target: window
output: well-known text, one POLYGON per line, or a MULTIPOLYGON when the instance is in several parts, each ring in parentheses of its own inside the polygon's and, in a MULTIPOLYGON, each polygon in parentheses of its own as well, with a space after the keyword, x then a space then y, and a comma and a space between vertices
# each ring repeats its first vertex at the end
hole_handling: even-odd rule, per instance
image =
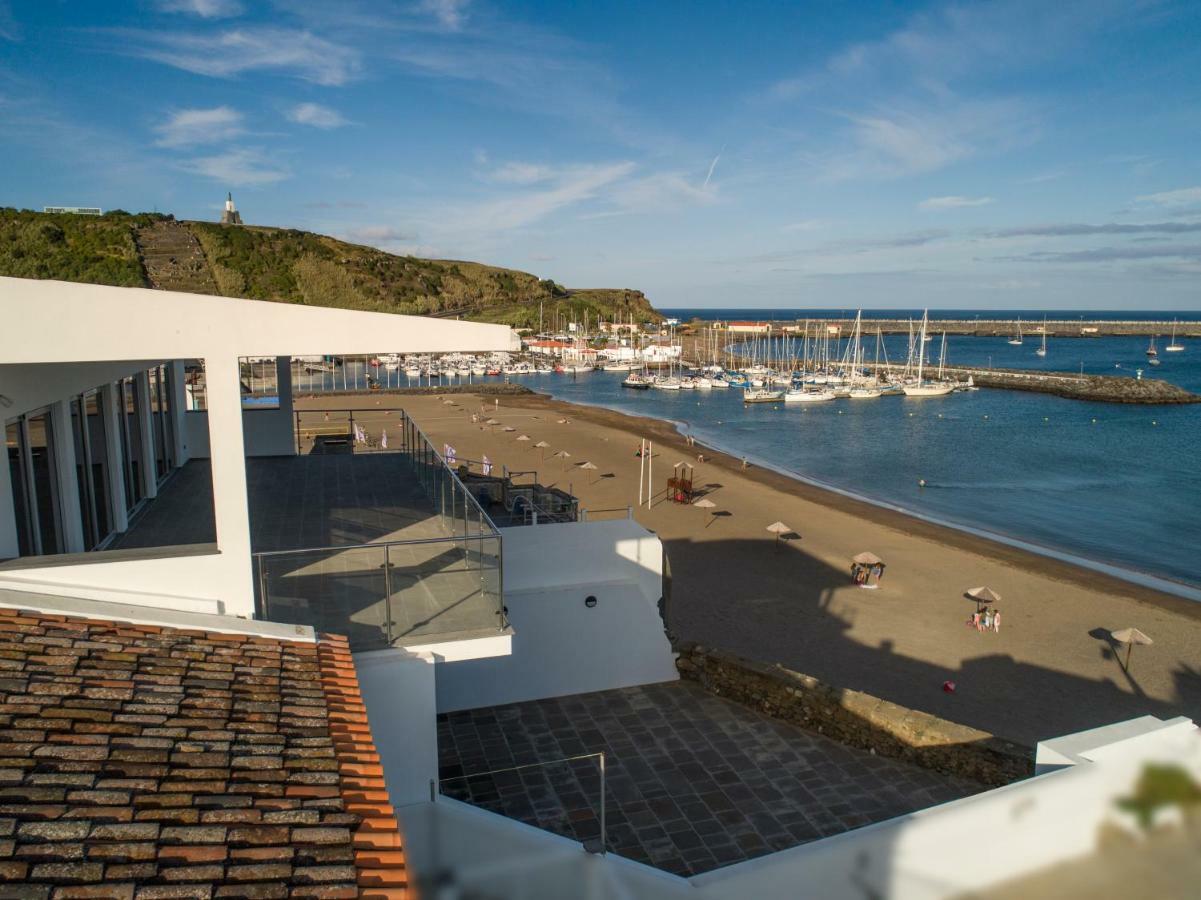
POLYGON ((71 401, 71 417, 81 518, 86 550, 96 549, 109 538, 113 530, 108 487, 107 430, 103 414, 103 400, 98 390, 91 390, 71 401))
POLYGON ((132 512, 144 497, 143 464, 142 419, 137 378, 128 377, 117 383, 121 425, 119 430, 124 468, 125 496, 127 511, 132 512))
POLYGON ((156 478, 161 483, 174 467, 174 425, 171 413, 171 389, 169 375, 169 366, 161 365, 148 370, 156 478))
POLYGON ((18 552, 22 555, 47 555, 63 552, 62 533, 55 455, 55 437, 48 408, 23 416, 6 424, 6 439, 18 532, 18 552))

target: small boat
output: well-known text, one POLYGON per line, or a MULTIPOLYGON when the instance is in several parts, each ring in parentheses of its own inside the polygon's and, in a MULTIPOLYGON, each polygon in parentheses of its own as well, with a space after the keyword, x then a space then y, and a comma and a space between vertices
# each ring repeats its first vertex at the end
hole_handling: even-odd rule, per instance
POLYGON ((603 371, 610 372, 627 372, 631 371, 632 367, 629 363, 610 363, 603 366, 603 371))
POLYGON ((778 402, 784 398, 785 392, 778 390, 773 390, 749 388, 744 390, 744 403, 757 403, 778 402))
POLYGON ((1045 357, 1047 353, 1046 344, 1046 329, 1045 324, 1042 330, 1042 342, 1040 347, 1035 351, 1035 355, 1041 357, 1045 357))
POLYGON ((882 389, 867 387, 855 387, 850 389, 849 396, 850 399, 871 399, 880 397, 883 393, 882 389))
POLYGON ((1146 351, 1146 357, 1153 360, 1159 355, 1155 345, 1155 336, 1152 334, 1148 348, 1146 351))
POLYGON ((799 402, 803 403, 833 401, 836 397, 835 392, 830 390, 806 390, 794 389, 786 392, 783 399, 787 402, 799 402))
POLYGON ((1186 348, 1182 345, 1177 343, 1176 338, 1176 330, 1177 324, 1174 319, 1172 329, 1172 334, 1170 343, 1164 348, 1165 352, 1182 352, 1186 348))
POLYGON ((1018 346, 1023 345, 1023 340, 1021 328, 1020 316, 1017 321, 1016 331, 1016 335, 1007 342, 1011 345, 1018 346))
POLYGON ((638 390, 647 390, 651 387, 651 383, 649 379, 641 374, 636 372, 631 372, 622 382, 622 387, 638 390))

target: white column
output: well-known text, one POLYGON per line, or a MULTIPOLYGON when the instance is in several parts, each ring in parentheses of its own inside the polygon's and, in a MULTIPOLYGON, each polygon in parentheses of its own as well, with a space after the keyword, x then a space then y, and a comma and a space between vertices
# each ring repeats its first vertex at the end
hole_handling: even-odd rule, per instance
MULTIPOLYGON (((110 506, 112 513, 113 529, 119 533, 128 530, 128 512, 126 507, 125 486, 125 464, 119 430, 122 426, 123 412, 120 407, 120 397, 115 383, 107 383, 100 390, 103 409, 103 423, 107 446, 102 450, 106 455, 110 506)), ((93 448, 93 453, 98 452, 98 448, 93 448)))
POLYGON ((279 416, 283 419, 290 435, 295 433, 295 420, 293 398, 291 356, 281 356, 276 358, 276 368, 279 403, 279 416))
POLYGON ((173 451, 172 455, 178 468, 189 460, 186 429, 186 396, 184 386, 185 376, 183 360, 173 360, 169 363, 170 371, 169 381, 170 387, 170 415, 172 419, 173 451))
POLYGON ((240 371, 237 356, 205 357, 212 488, 218 546, 223 560, 224 581, 223 598, 231 615, 253 616, 254 604, 240 371))
POLYGON ((70 411, 70 401, 57 401, 50 406, 50 415, 53 438, 53 451, 59 491, 61 537, 64 553, 82 553, 85 549, 73 433, 70 411))
POLYGON ((152 498, 157 497, 157 461, 150 398, 150 384, 147 371, 142 370, 135 377, 137 388, 137 404, 139 412, 138 419, 141 423, 140 434, 136 435, 131 434, 131 440, 140 440, 142 449, 142 466, 143 492, 145 497, 152 498))

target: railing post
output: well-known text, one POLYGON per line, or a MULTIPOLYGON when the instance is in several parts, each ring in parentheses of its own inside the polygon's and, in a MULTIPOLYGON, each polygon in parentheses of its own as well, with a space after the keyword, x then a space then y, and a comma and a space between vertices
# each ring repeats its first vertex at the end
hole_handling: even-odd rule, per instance
POLYGON ((600 855, 605 855, 607 842, 606 815, 606 761, 605 754, 602 750, 599 755, 600 789, 600 855))
POLYGON ((390 545, 384 544, 384 574, 385 596, 384 610, 385 624, 385 633, 387 642, 391 647, 393 640, 392 590, 390 574, 390 545))

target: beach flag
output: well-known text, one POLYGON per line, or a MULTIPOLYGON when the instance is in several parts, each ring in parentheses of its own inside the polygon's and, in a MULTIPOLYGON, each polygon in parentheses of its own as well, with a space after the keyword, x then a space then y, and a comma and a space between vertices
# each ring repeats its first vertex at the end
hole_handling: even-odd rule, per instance
POLYGON ((388 445, 388 441, 387 432, 385 428, 381 434, 381 439, 380 444, 381 448, 386 450, 388 445))
POLYGON ((456 451, 453 446, 447 445, 447 451, 446 460, 448 464, 452 466, 455 464, 456 456, 456 451))
POLYGON ((485 454, 482 459, 482 471, 485 476, 490 476, 492 469, 492 463, 488 456, 485 454))

